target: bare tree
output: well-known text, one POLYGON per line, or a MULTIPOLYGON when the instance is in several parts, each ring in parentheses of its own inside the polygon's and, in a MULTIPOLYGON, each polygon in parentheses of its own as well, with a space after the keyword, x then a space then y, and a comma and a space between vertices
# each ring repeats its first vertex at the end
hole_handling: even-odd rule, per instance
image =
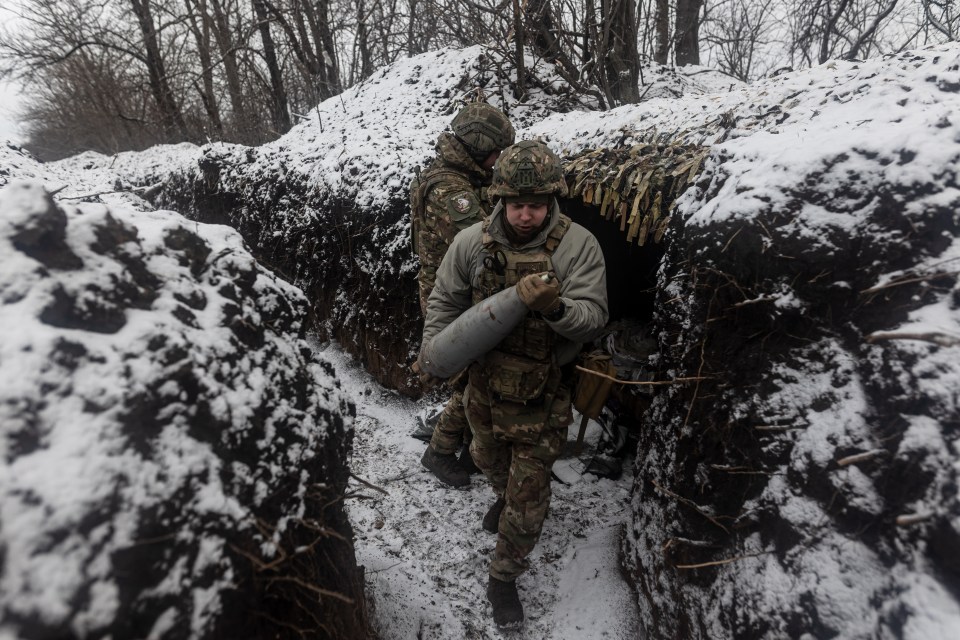
POLYGON ((149 0, 129 0, 140 30, 144 52, 143 61, 146 66, 150 88, 157 105, 161 121, 161 125, 169 140, 189 139, 189 137, 183 115, 170 87, 163 57, 160 50, 159 33, 154 21, 149 0))
POLYGON ((268 14, 266 0, 251 0, 257 22, 262 44, 262 55, 269 71, 272 122, 276 131, 280 133, 286 132, 291 126, 291 120, 287 100, 286 90, 270 27, 271 21, 268 14))
POLYGON ((223 125, 214 80, 214 67, 211 54, 212 48, 211 22, 208 18, 206 0, 184 0, 187 11, 186 20, 195 41, 197 54, 201 65, 199 75, 202 82, 193 84, 200 95, 211 125, 217 138, 223 138, 223 125))
POLYGON ((879 30, 892 16, 898 0, 839 0, 835 3, 825 0, 815 0, 807 4, 799 3, 793 15, 793 39, 791 50, 802 65, 825 62, 832 58, 856 58, 876 47, 879 30))
POLYGON ((692 64, 696 65, 700 64, 699 43, 700 12, 703 4, 703 0, 676 0, 676 15, 674 36, 676 60, 677 65, 682 66, 692 64))
POLYGON ((655 4, 654 23, 655 44, 654 51, 654 60, 661 64, 667 64, 669 56, 670 13, 668 0, 656 0, 655 4))
POLYGON ((748 0, 725 0, 711 8, 710 13, 706 15, 703 24, 703 43, 713 51, 716 63, 722 71, 745 82, 755 77, 755 71, 761 47, 767 44, 766 39, 771 26, 770 4, 748 0))
POLYGON ((921 0, 925 17, 929 25, 942 34, 949 40, 953 41, 957 39, 958 29, 958 21, 960 21, 960 12, 958 12, 953 0, 921 0))
POLYGON ((639 98, 638 84, 640 63, 637 45, 637 31, 636 10, 634 0, 602 0, 603 22, 604 27, 600 51, 607 51, 604 60, 605 79, 605 90, 610 104, 623 104, 637 102, 639 98))
POLYGON ((222 65, 222 72, 232 112, 231 125, 228 131, 228 139, 244 142, 258 142, 255 125, 250 115, 246 103, 239 65, 238 51, 247 39, 242 37, 239 42, 235 36, 235 25, 238 29, 241 20, 236 0, 209 0, 208 12, 204 11, 203 20, 210 25, 216 44, 219 55, 218 64, 222 65))

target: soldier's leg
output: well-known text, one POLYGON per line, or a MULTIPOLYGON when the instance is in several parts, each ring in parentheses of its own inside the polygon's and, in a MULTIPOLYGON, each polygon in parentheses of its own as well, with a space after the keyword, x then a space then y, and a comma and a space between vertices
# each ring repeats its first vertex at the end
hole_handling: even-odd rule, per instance
POLYGON ((506 505, 499 523, 499 536, 490 570, 490 576, 505 582, 513 581, 529 567, 527 557, 538 541, 548 512, 551 494, 550 477, 552 465, 560 455, 566 436, 566 428, 572 420, 569 391, 562 386, 552 404, 547 426, 535 444, 513 443, 509 477, 505 494, 506 505))
POLYGON ((489 397, 485 386, 482 386, 482 381, 475 382, 475 376, 471 376, 470 382, 464 395, 467 419, 473 436, 470 446, 470 453, 475 463, 489 480, 496 495, 502 497, 506 488, 511 457, 509 444, 495 438, 493 433, 489 397))
POLYGON ((466 432, 469 432, 463 400, 463 394, 466 384, 466 375, 461 373, 450 380, 449 384, 453 391, 452 395, 445 406, 431 436, 431 440, 421 461, 425 467, 444 483, 457 487, 469 485, 471 471, 456 455, 460 449, 466 432))
POLYGON ((455 389, 444 408, 431 438, 430 447, 437 453, 444 455, 453 454, 458 452, 463 441, 464 432, 468 427, 463 400, 463 392, 455 389))

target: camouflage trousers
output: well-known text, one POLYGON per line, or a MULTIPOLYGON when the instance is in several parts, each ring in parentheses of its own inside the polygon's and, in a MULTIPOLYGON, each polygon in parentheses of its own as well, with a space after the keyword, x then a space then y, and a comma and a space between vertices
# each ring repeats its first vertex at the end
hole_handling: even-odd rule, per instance
POLYGON ((473 435, 470 452, 476 464, 490 481, 497 496, 505 499, 505 507, 499 523, 498 539, 489 573, 501 581, 512 581, 529 568, 528 556, 538 541, 548 512, 551 495, 550 478, 552 465, 559 456, 566 438, 566 428, 572 420, 570 389, 563 385, 555 386, 552 393, 548 392, 544 402, 523 404, 503 401, 490 393, 480 367, 471 368, 470 380, 464 398, 467 416, 473 435), (540 425, 538 430, 530 425, 540 425))
POLYGON ((431 437, 430 446, 437 454, 453 454, 458 452, 468 435, 468 426, 463 399, 463 392, 455 390, 443 410, 431 437))

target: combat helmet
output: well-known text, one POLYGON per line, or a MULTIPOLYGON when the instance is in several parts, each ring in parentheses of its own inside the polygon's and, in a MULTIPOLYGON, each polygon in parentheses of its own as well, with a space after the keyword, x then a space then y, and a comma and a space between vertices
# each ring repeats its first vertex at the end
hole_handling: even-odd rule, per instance
POLYGON ((465 106, 454 118, 451 125, 454 135, 466 148, 471 157, 479 161, 487 157, 492 152, 504 149, 514 143, 515 137, 515 131, 507 116, 497 108, 482 102, 474 102, 465 106))
POLYGON ((492 183, 487 192, 490 197, 513 197, 529 195, 551 195, 562 197, 567 196, 568 188, 563 176, 560 159, 547 145, 538 140, 525 140, 507 148, 498 159, 493 169, 492 183))

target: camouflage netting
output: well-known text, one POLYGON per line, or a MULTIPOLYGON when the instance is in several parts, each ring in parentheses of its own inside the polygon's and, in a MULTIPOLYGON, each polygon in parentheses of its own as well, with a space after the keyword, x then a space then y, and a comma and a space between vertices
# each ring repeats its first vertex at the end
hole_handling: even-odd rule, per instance
MULTIPOLYGON (((926 144, 927 129, 864 130, 854 143, 826 132, 792 148, 730 143, 714 151, 699 182, 681 200, 667 236, 667 254, 656 301, 662 378, 702 378, 658 394, 644 420, 633 503, 634 517, 626 542, 627 564, 639 587, 651 638, 765 637, 921 638, 950 636, 960 618, 960 497, 960 417, 957 390, 960 379, 960 289, 957 266, 960 259, 960 149, 955 127, 940 119, 947 144, 926 144), (903 148, 881 140, 894 135, 903 148)), ((931 91, 957 91, 932 75, 931 91)), ((913 115, 936 123, 937 109, 913 115)))
POLYGON ((704 147, 665 142, 651 142, 623 148, 595 149, 582 152, 564 162, 564 171, 569 185, 571 198, 579 197, 585 205, 598 208, 601 217, 618 225, 627 242, 643 246, 649 238, 659 244, 670 222, 670 214, 677 198, 695 178, 708 152, 704 147))
POLYGON ((0 320, 5 332, 0 347, 0 636, 8 638, 93 637, 134 638, 367 637, 362 571, 357 568, 343 506, 353 407, 339 389, 330 366, 317 361, 304 339, 307 302, 301 293, 256 264, 234 230, 191 222, 172 212, 140 212, 100 205, 58 206, 38 183, 12 183, 0 191, 0 320))

